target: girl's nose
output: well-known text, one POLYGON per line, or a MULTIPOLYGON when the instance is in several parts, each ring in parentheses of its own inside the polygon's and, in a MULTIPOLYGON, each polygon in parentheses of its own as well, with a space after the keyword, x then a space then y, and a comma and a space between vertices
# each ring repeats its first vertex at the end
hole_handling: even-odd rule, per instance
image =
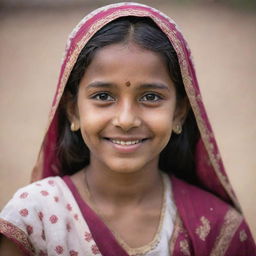
POLYGON ((133 108, 132 104, 128 102, 126 102, 124 103, 119 105, 119 109, 118 109, 116 114, 114 118, 113 119, 113 125, 120 128, 125 131, 128 131, 133 128, 138 127, 141 125, 141 119, 138 114, 135 108, 133 108))

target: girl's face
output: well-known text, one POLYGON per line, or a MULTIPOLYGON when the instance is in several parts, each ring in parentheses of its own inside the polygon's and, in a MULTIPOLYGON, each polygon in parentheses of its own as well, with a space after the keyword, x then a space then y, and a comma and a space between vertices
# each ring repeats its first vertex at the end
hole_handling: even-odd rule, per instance
POLYGON ((176 111, 176 92, 165 63, 161 56, 156 53, 142 48, 132 43, 126 44, 114 44, 103 48, 97 51, 90 65, 88 66, 79 86, 77 104, 70 121, 75 122, 80 128, 83 139, 90 151, 91 166, 121 173, 129 173, 138 171, 148 168, 158 168, 158 163, 159 155, 169 141, 172 131, 172 127, 181 120, 176 111))

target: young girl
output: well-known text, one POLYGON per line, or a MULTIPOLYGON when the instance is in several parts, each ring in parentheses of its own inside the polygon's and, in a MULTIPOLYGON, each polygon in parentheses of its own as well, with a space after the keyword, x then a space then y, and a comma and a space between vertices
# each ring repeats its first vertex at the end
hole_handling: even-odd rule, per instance
POLYGON ((200 94, 188 46, 173 20, 153 8, 134 3, 120 3, 101 8, 86 16, 75 28, 69 39, 49 120, 49 124, 33 175, 34 183, 19 190, 1 213, 0 230, 2 234, 1 255, 75 255, 102 255, 106 256, 149 255, 256 255, 255 245, 248 228, 239 212, 239 206, 226 175, 200 94))

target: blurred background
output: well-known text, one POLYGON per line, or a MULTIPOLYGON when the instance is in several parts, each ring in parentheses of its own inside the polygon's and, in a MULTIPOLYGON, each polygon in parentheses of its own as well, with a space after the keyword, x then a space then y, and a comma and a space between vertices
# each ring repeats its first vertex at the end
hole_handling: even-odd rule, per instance
MULTIPOLYGON (((179 1, 145 0, 140 2, 156 7, 170 16, 179 24, 191 48, 204 101, 215 133, 228 175, 241 204, 252 231, 256 238, 256 156, 256 78, 256 0, 183 0, 179 1)), ((30 173, 36 160, 47 122, 47 117, 55 90, 62 56, 67 38, 72 29, 84 15, 97 7, 118 1, 90 0, 0 0, 0 117, 1 121, 0 130, 0 210, 18 188, 30 182, 30 173)))

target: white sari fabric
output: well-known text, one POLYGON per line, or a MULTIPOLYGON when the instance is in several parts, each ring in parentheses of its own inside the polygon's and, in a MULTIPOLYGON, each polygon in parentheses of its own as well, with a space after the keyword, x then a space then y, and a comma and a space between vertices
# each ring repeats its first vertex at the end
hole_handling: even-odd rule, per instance
MULTIPOLYGON (((70 256, 81 255, 102 255, 84 218, 83 214, 72 192, 63 179, 59 177, 50 177, 31 184, 17 191, 14 196, 9 202, 0 214, 0 232, 17 244, 26 255, 37 255, 41 256, 46 255, 50 256, 57 255, 66 255, 70 256)), ((162 212, 158 230, 153 239, 149 244, 140 248, 130 248, 120 237, 116 236, 116 241, 124 248, 128 255, 145 255, 149 256, 160 255, 158 256, 170 255, 169 247, 170 241, 174 226, 173 224, 176 212, 171 193, 171 186, 169 178, 164 177, 165 193, 162 212)), ((104 240, 104 233, 101 238, 104 240)))
POLYGON ((1 232, 6 236, 13 240, 27 255, 46 255, 50 256, 55 255, 101 255, 92 237, 88 227, 74 198, 71 192, 68 188, 63 180, 59 177, 50 177, 27 186, 17 191, 12 200, 6 206, 1 213, 0 226, 1 232))

